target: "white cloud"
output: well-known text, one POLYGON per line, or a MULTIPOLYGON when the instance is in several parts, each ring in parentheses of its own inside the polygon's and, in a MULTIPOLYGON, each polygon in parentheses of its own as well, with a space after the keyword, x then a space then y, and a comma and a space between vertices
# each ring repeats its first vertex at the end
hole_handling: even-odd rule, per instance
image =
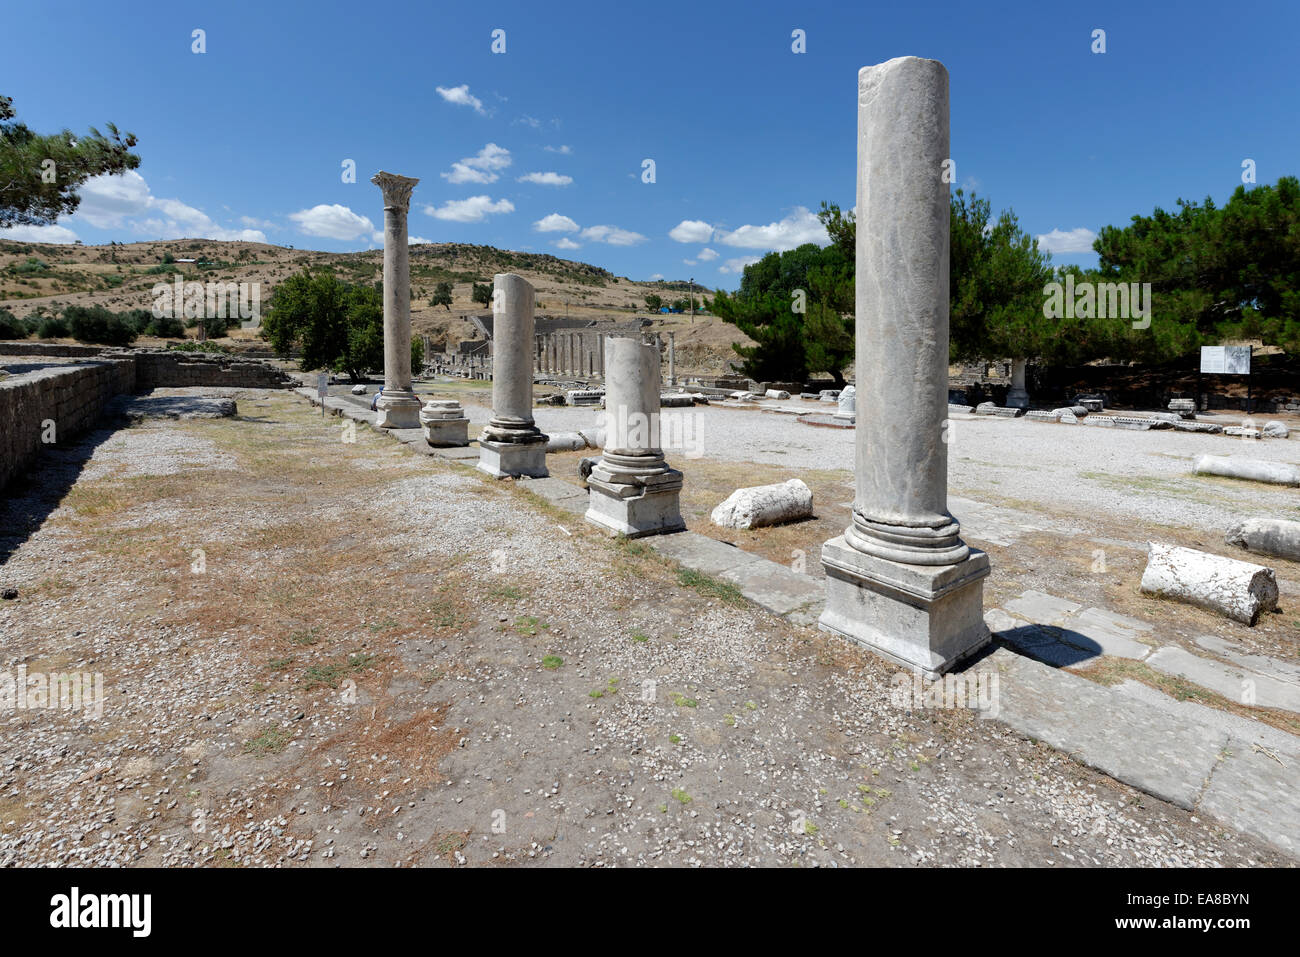
POLYGON ((468 183, 488 184, 496 181, 499 177, 497 171, 504 169, 512 163, 510 151, 493 143, 489 143, 474 156, 464 158, 452 164, 452 172, 439 174, 453 184, 468 183))
POLYGON ((659 273, 655 273, 648 278, 652 281, 659 280, 663 280, 664 278, 663 274, 659 273))
POLYGON ((481 100, 469 93, 469 87, 467 83, 456 87, 446 88, 440 86, 435 88, 437 93, 447 102, 457 105, 470 106, 479 114, 487 115, 481 100))
POLYGON ((440 207, 426 205, 423 211, 437 219, 464 223, 481 222, 487 215, 513 212, 515 208, 509 200, 503 198, 494 202, 488 195, 480 195, 461 200, 452 200, 440 207))
POLYGON ((556 213, 552 213, 535 222, 533 226, 536 231, 543 232, 575 232, 580 228, 572 218, 556 213))
POLYGON ((413 236, 408 236, 408 245, 427 244, 431 244, 437 242, 436 240, 428 239, 423 237, 413 236))
POLYGON ((98 229, 119 229, 128 228, 137 233, 147 233, 159 238, 191 238, 266 242, 265 234, 259 229, 232 230, 219 225, 205 213, 177 199, 167 199, 154 196, 144 178, 134 171, 126 171, 121 174, 96 176, 86 181, 79 191, 82 200, 75 215, 98 229))
POLYGON ((526 115, 524 115, 513 121, 518 124, 526 125, 534 129, 539 129, 541 125, 541 121, 536 118, 526 115))
POLYGON ((804 206, 796 206, 788 217, 765 225, 745 225, 729 232, 719 230, 718 241, 729 246, 745 248, 785 251, 810 242, 822 246, 829 245, 830 239, 817 216, 804 206))
POLYGON ((368 235, 373 239, 378 236, 381 243, 383 238, 381 231, 377 233, 371 219, 353 212, 350 208, 337 204, 328 205, 320 204, 314 207, 289 214, 288 218, 297 224, 300 231, 308 235, 341 240, 353 240, 368 235))
POLYGON ((589 226, 581 232, 581 238, 591 241, 605 243, 617 246, 629 246, 647 240, 644 235, 617 227, 608 225, 589 226))
POLYGON ((762 258, 757 256, 749 256, 730 259, 726 260, 719 268, 719 272, 737 274, 742 273, 745 266, 758 262, 762 258))
POLYGON ((518 182, 526 182, 541 185, 566 186, 573 182, 573 177, 553 172, 532 172, 518 178, 518 182))
POLYGON ((73 230, 56 224, 50 225, 17 225, 4 228, 0 228, 0 238, 29 242, 60 244, 71 244, 79 238, 73 230))
POLYGON ((463 162, 453 162, 451 172, 439 174, 453 184, 473 183, 480 184, 490 184, 499 178, 497 174, 481 170, 477 170, 470 167, 463 162))
POLYGON ((711 241, 714 232, 713 227, 707 222, 695 220, 684 220, 668 232, 669 237, 680 243, 701 243, 711 241))
POLYGON ((717 259, 719 255, 716 251, 707 247, 700 251, 696 258, 700 261, 711 261, 717 259))
POLYGON ((243 226, 267 229, 273 229, 278 228, 275 223, 268 220, 264 220, 248 216, 241 216, 239 219, 243 226))
POLYGON ((548 145, 543 147, 545 151, 567 155, 572 153, 572 148, 568 145, 562 145, 557 147, 548 145))
POLYGON ((1036 236, 1040 249, 1054 254, 1067 253, 1088 253, 1093 252, 1092 244, 1098 235, 1087 228, 1080 227, 1070 230, 1054 229, 1048 233, 1036 236))
POLYGON ((553 244, 558 248, 568 250, 573 250, 581 248, 581 244, 575 242, 567 237, 562 237, 553 244))

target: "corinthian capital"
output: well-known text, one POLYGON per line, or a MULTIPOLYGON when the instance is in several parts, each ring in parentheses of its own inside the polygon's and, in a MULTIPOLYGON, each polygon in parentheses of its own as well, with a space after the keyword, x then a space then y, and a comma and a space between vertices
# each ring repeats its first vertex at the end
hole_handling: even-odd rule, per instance
POLYGON ((418 179, 380 171, 371 178, 371 182, 382 189, 385 208, 395 208, 405 212, 409 210, 410 197, 418 179))

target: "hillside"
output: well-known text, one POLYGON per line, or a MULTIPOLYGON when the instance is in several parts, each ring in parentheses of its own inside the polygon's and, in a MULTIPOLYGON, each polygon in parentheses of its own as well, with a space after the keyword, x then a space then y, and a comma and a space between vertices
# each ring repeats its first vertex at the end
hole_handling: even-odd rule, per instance
MULTIPOLYGON (((353 253, 331 253, 256 243, 181 239, 100 246, 39 244, 0 240, 0 306, 23 318, 42 306, 49 313, 70 304, 98 304, 117 311, 152 307, 151 287, 180 273, 187 281, 260 282, 264 310, 277 283, 307 266, 330 266, 347 282, 376 282, 382 279, 382 249, 353 253), (165 264, 168 254, 174 259, 194 259, 197 263, 165 264)), ((634 316, 651 317, 653 330, 675 332, 680 371, 719 373, 734 356, 729 343, 749 340, 715 317, 649 314, 643 297, 654 292, 666 298, 686 296, 686 283, 635 281, 591 265, 548 255, 453 243, 410 246, 413 331, 430 335, 436 346, 475 337, 467 316, 487 311, 471 299, 473 282, 490 282, 494 272, 516 272, 536 287, 538 315, 625 321, 634 316), (453 304, 448 308, 428 304, 439 281, 453 283, 453 304)), ((697 298, 713 292, 696 283, 697 298)), ((231 329, 234 338, 250 338, 250 333, 231 329)))

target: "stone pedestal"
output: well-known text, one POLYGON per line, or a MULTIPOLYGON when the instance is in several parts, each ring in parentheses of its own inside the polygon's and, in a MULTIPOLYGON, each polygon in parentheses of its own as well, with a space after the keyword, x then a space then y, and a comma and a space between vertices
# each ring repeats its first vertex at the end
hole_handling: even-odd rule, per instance
POLYGON ((419 427, 420 402, 411 388, 411 336, 407 216, 411 193, 419 180, 380 171, 370 181, 383 190, 385 235, 383 273, 385 385, 376 406, 378 427, 402 429, 419 427))
POLYGON ((855 498, 851 522, 843 535, 825 543, 822 557, 827 576, 827 604, 819 625, 934 677, 986 644, 990 637, 982 618, 982 581, 989 571, 988 557, 961 542, 959 524, 947 510, 947 447, 946 440, 949 299, 949 188, 941 179, 949 156, 948 76, 941 63, 907 56, 860 70, 856 277, 856 379, 862 391, 855 429, 855 498))
POLYGON ((537 429, 532 415, 534 382, 531 351, 534 338, 534 289, 525 279, 513 274, 499 274, 494 277, 493 307, 495 348, 492 367, 493 415, 479 438, 480 454, 478 469, 497 478, 518 477, 547 477, 546 454, 547 437, 537 429))
POLYGON ((1026 388, 1026 375, 1027 359, 1012 359, 1011 368, 1011 377, 1012 381, 1006 397, 1006 407, 1022 409, 1028 409, 1030 402, 1030 398, 1026 388))
POLYGON ((991 571, 987 554, 974 549, 957 565, 929 566, 898 563, 860 552, 840 536, 823 544, 822 561, 827 577, 827 603, 818 625, 824 630, 850 638, 896 663, 919 670, 932 680, 987 644, 991 637, 983 619, 982 581, 991 571))
POLYGON ((464 447, 469 445, 468 432, 469 421, 459 402, 455 400, 428 400, 420 411, 419 418, 426 440, 431 447, 464 447))
POLYGON ((635 338, 609 338, 604 346, 607 372, 606 408, 604 414, 605 446, 601 457, 588 476, 589 504, 585 519, 615 534, 637 537, 685 530, 679 506, 679 496, 683 481, 682 473, 667 465, 660 444, 660 361, 658 348, 635 338))

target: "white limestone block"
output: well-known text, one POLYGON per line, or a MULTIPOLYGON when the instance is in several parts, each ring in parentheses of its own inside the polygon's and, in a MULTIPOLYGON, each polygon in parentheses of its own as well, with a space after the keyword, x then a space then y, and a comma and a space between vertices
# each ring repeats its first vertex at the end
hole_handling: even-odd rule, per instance
POLYGON ((1300 467, 1287 463, 1243 458, 1207 455, 1196 456, 1193 466, 1193 473, 1215 475, 1292 486, 1300 486, 1300 467))
POLYGON ((1278 588, 1274 571, 1263 566, 1180 547, 1164 545, 1152 542, 1149 546, 1148 561, 1139 590, 1144 594, 1176 600, 1212 611, 1252 627, 1261 613, 1277 607, 1278 588))
POLYGON ((1237 546, 1256 553, 1281 557, 1300 562, 1300 522, 1281 519, 1253 518, 1235 523, 1228 528, 1225 537, 1228 544, 1237 546))
POLYGON ((363 384, 356 384, 351 389, 351 394, 356 395, 363 395, 367 393, 367 386, 363 384))
POLYGON ((813 495, 807 485, 799 479, 791 479, 783 483, 738 489, 712 511, 711 518, 713 524, 723 527, 746 529, 769 526, 813 517, 813 495))
POLYGON ((548 438, 546 451, 550 453, 581 450, 588 447, 587 439, 578 432, 550 432, 548 438))
POLYGON ((1262 431, 1263 437, 1278 438, 1287 438, 1289 435, 1289 429, 1283 422, 1276 420, 1271 420, 1263 424, 1262 431))
POLYGON ((855 416, 856 410, 856 389, 854 385, 847 385, 841 392, 837 399, 837 410, 835 416, 841 418, 851 418, 855 416))
POLYGON ((787 400, 791 398, 790 393, 783 390, 773 389, 767 389, 764 398, 780 400, 787 400))

